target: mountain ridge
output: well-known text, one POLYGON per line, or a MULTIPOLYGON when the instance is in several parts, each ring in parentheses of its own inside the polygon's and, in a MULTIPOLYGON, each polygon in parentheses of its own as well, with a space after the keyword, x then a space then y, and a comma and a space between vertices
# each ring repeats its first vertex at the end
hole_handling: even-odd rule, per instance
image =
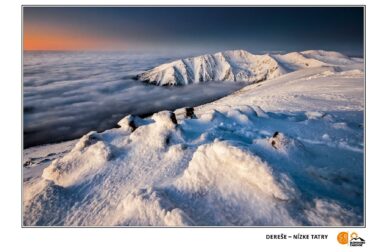
POLYGON ((284 74, 305 68, 326 66, 329 65, 343 65, 352 64, 354 60, 338 52, 319 50, 311 50, 300 52, 292 52, 285 54, 263 54, 261 55, 253 54, 245 50, 240 49, 238 50, 229 50, 212 54, 206 54, 177 60, 160 65, 137 75, 135 79, 151 84, 162 86, 176 86, 201 83, 211 81, 249 82, 251 84, 275 78, 284 74))

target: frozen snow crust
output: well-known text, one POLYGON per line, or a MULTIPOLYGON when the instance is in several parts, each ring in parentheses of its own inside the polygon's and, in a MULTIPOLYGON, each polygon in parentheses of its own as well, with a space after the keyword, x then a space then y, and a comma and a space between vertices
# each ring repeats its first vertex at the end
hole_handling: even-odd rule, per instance
MULTIPOLYGON (((250 106, 230 107, 226 106, 199 115, 197 119, 188 118, 180 120, 175 124, 172 120, 172 112, 164 111, 153 115, 151 119, 134 118, 139 126, 133 132, 128 126, 110 130, 100 134, 92 132, 82 137, 71 151, 62 157, 55 160, 43 171, 42 178, 33 180, 25 185, 25 225, 159 225, 351 225, 360 224, 361 217, 357 206, 339 203, 350 193, 362 193, 358 186, 337 180, 336 172, 346 169, 349 173, 358 175, 357 171, 349 170, 347 161, 338 160, 341 164, 329 171, 320 166, 326 162, 318 155, 328 151, 338 151, 338 146, 327 145, 327 141, 314 144, 303 141, 292 132, 308 131, 304 135, 310 134, 310 129, 321 125, 330 129, 335 121, 324 119, 306 119, 303 113, 286 115, 265 112, 260 108, 250 106), (271 129, 287 123, 294 127, 287 133, 275 132, 271 129), (348 184, 347 192, 330 197, 335 191, 341 191, 340 184, 348 184), (314 186, 322 187, 322 192, 310 198, 314 186), (292 118, 302 119, 302 123, 294 122, 292 118)), ((344 151, 349 154, 356 156, 356 151, 344 151)), ((349 179, 359 182, 358 176, 349 179)))
MULTIPOLYGON (((30 159, 26 161, 24 170, 42 170, 41 175, 31 175, 24 179, 24 225, 112 226, 116 225, 147 226, 185 226, 189 225, 216 226, 240 225, 245 226, 300 226, 304 225, 327 226, 363 225, 363 154, 364 150, 363 133, 363 71, 361 66, 327 66, 301 69, 271 80, 248 86, 220 100, 194 108, 184 108, 173 111, 162 111, 144 119, 130 115, 119 121, 119 127, 101 133, 90 132, 74 143, 48 145, 25 150, 30 159), (51 163, 45 163, 42 156, 55 158, 51 163)), ((340 55, 331 55, 336 60, 345 61, 340 55)), ((318 57, 327 57, 326 52, 318 57)))

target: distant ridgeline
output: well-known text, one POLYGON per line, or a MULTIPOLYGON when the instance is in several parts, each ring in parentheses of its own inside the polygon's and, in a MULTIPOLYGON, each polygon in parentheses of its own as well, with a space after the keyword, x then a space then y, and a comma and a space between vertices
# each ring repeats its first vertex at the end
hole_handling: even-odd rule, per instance
POLYGON ((220 52, 213 54, 207 54, 195 57, 177 60, 172 62, 160 65, 150 70, 144 72, 136 76, 136 79, 147 83, 161 86, 172 85, 185 85, 210 81, 219 81, 242 82, 256 83, 262 81, 275 78, 284 74, 306 68, 337 65, 347 65, 357 63, 356 59, 350 58, 340 53, 320 50, 314 50, 299 52, 292 52, 284 55, 274 54, 254 55, 244 50, 232 50, 230 51, 220 52))

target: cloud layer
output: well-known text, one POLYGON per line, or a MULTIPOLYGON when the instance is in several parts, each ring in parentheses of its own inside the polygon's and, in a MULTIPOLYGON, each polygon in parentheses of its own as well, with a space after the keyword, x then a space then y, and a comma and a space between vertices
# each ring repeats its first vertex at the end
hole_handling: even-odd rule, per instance
POLYGON ((128 114, 147 114, 166 109, 173 109, 185 106, 193 106, 219 98, 241 88, 243 84, 233 83, 208 83, 201 85, 192 85, 185 87, 159 87, 143 84, 132 79, 137 73, 176 58, 164 55, 133 54, 110 52, 106 53, 82 52, 25 52, 24 58, 24 147, 27 147, 77 138, 92 130, 102 131, 115 126, 116 122, 128 114))

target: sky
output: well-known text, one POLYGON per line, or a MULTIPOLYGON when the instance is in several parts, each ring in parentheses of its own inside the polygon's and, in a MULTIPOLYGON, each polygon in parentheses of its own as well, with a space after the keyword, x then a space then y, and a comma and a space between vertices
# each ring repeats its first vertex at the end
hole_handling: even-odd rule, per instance
POLYGON ((230 49, 243 49, 253 52, 280 52, 299 51, 313 49, 336 50, 352 56, 362 56, 364 43, 364 11, 362 7, 190 7, 24 7, 23 14, 24 50, 103 50, 117 51, 121 50, 132 51, 195 51, 212 52, 230 49))

